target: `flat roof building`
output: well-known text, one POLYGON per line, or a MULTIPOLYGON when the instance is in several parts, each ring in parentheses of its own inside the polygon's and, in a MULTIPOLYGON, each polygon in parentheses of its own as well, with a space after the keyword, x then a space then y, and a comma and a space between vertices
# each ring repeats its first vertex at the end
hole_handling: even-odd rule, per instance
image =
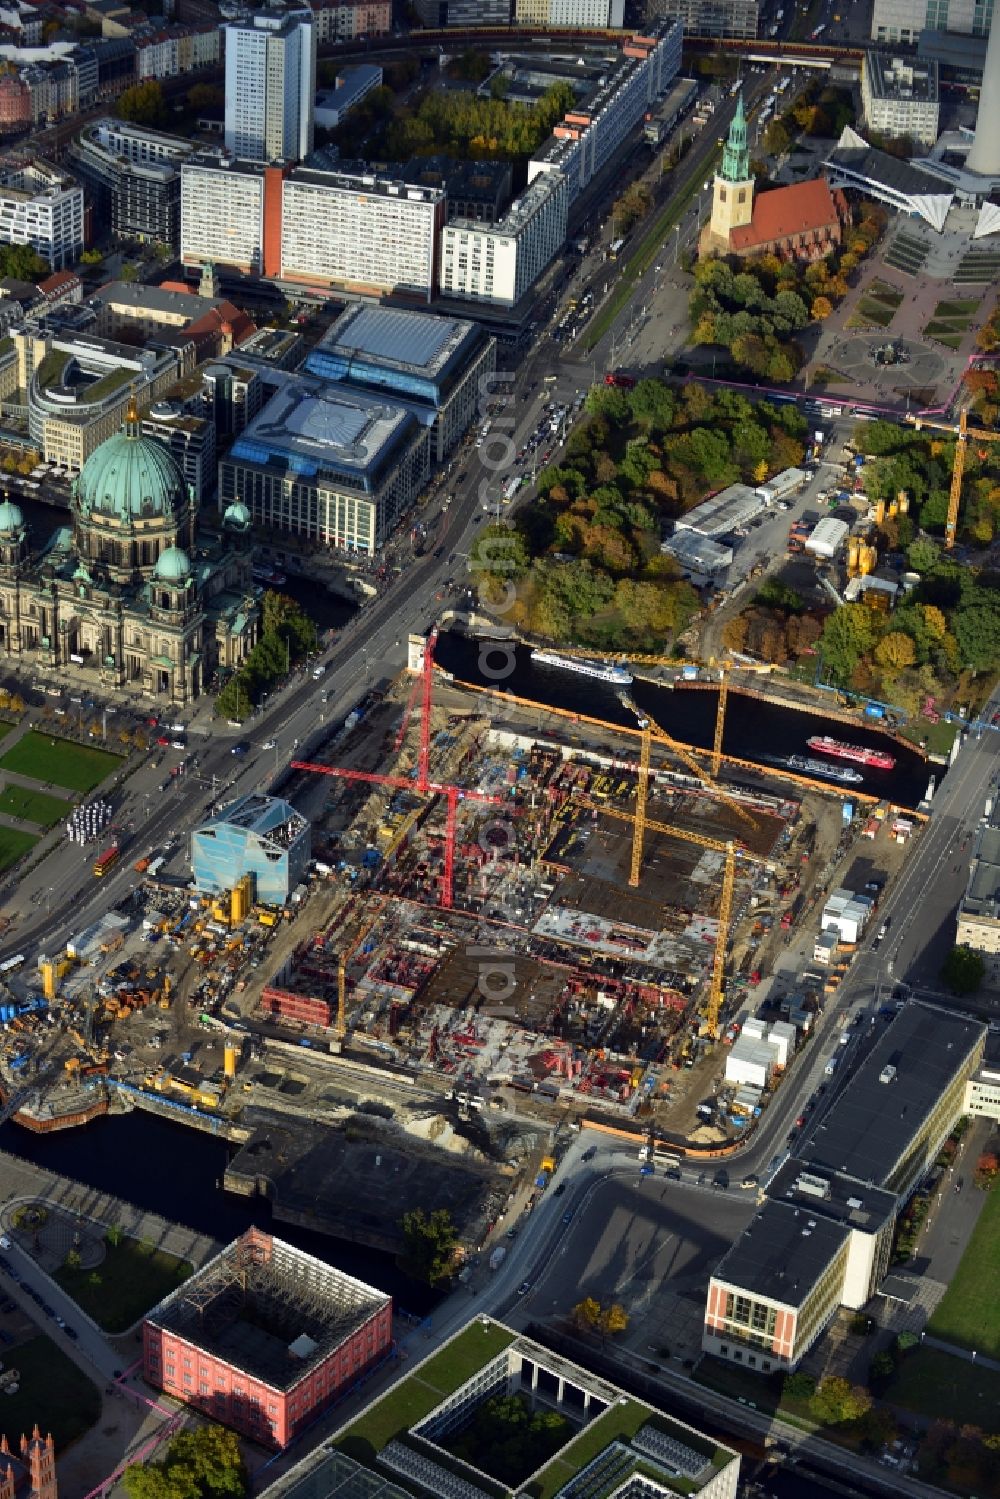
POLYGON ((313 111, 316 82, 316 31, 311 7, 275 4, 268 9, 225 24, 225 146, 234 158, 265 163, 291 163, 306 157, 313 148, 313 111))
POLYGON ((793 1160, 787 1161, 767 1185, 767 1201, 715 1270, 709 1283, 702 1345, 705 1351, 765 1374, 795 1368, 841 1306, 862 1308, 888 1273, 896 1216, 937 1156, 965 1106, 968 1081, 984 1055, 985 1026, 929 1005, 911 1001, 898 1013, 793 1160))
POLYGON ((734 483, 677 518, 675 532, 693 531, 704 537, 714 539, 743 526, 766 508, 766 499, 755 489, 741 483, 734 483))
POLYGON ((460 440, 474 418, 483 393, 483 384, 496 368, 496 343, 474 322, 408 310, 399 310, 358 303, 345 310, 306 359, 306 369, 315 376, 372 393, 385 392, 394 399, 424 407, 432 424, 431 440, 434 460, 440 463, 460 440))
POLYGON ((342 69, 336 76, 334 88, 317 95, 314 112, 315 124, 324 129, 336 129, 353 109, 377 88, 382 87, 383 71, 380 65, 362 64, 342 69))
POLYGON ((280 799, 251 792, 227 804, 190 834, 191 869, 196 889, 203 894, 219 894, 234 889, 247 874, 253 876, 256 899, 265 904, 282 906, 306 873, 310 855, 310 823, 288 803, 280 799))
POLYGON ((871 130, 894 139, 906 137, 929 149, 936 143, 939 131, 939 80, 937 63, 890 55, 871 49, 864 54, 861 82, 864 121, 871 130))
POLYGON ((988 955, 1000 955, 1000 801, 992 808, 988 821, 977 829, 966 888, 958 912, 957 943, 988 955))
POLYGON ((443 296, 514 308, 563 247, 566 239, 569 196, 567 180, 560 171, 543 173, 526 187, 496 224, 458 218, 446 224, 441 235, 440 289, 443 296))
POLYGON ((892 43, 914 43, 929 24, 942 31, 970 36, 988 36, 990 29, 994 0, 944 0, 930 8, 923 0, 874 0, 871 25, 871 37, 873 41, 892 43))
POLYGON ((286 532, 327 545, 371 555, 382 546, 399 516, 411 505, 430 474, 430 426, 400 404, 357 389, 275 371, 276 392, 239 437, 219 468, 219 508, 239 500, 249 508, 255 524, 269 531, 286 532))
POLYGON ((389 1352, 392 1336, 392 1302, 388 1296, 266 1233, 253 1228, 223 1250, 148 1313, 143 1322, 143 1374, 150 1385, 266 1446, 283 1449, 389 1352))
POLYGON ((661 551, 671 554, 695 582, 707 582, 717 580, 733 562, 734 552, 731 546, 721 544, 693 530, 680 529, 661 545, 661 551))
POLYGON ((25 164, 0 170, 0 243, 28 245, 55 270, 70 268, 77 263, 84 248, 84 205, 83 190, 75 178, 48 162, 38 159, 25 164))
POLYGON ((545 1493, 553 1499, 614 1494, 623 1499, 663 1499, 683 1493, 702 1499, 736 1499, 740 1462, 738 1454, 692 1427, 628 1395, 607 1380, 496 1321, 485 1317, 473 1320, 399 1380, 351 1421, 265 1490, 262 1499, 330 1499, 335 1495, 370 1496, 374 1499, 408 1499, 412 1492, 464 1499, 510 1499, 530 1493, 545 1493), (489 1473, 451 1451, 452 1440, 488 1401, 499 1397, 518 1399, 564 1416, 568 1429, 564 1443, 535 1471, 518 1474, 516 1483, 489 1473))
POLYGON ((854 189, 904 213, 922 218, 939 232, 943 229, 954 195, 950 187, 919 167, 873 147, 852 126, 845 126, 836 146, 825 161, 825 172, 832 186, 854 189))

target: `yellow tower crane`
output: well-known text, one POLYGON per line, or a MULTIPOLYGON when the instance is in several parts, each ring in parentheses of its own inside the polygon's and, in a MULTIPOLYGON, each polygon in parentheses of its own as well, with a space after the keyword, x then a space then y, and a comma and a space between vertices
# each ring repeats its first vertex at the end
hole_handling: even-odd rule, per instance
POLYGON ((992 442, 1000 441, 1000 433, 977 428, 968 431, 967 409, 962 408, 957 423, 934 420, 921 415, 907 414, 907 420, 919 430, 925 428, 954 434, 957 438, 945 531, 944 547, 949 550, 955 545, 963 479, 968 445, 970 435, 975 441, 992 442))
MULTIPOLYGON (((725 962, 732 908, 737 853, 752 862, 760 862, 756 857, 731 840, 724 842, 648 819, 647 827, 706 849, 724 854, 725 858, 718 916, 718 931, 705 1016, 705 1031, 713 1040, 718 1038, 718 1022, 724 995, 725 962)), ((598 803, 584 796, 578 796, 573 799, 580 805, 596 812, 625 822, 636 822, 635 816, 631 813, 598 803)))
MULTIPOLYGON (((634 832, 629 884, 634 889, 639 883, 645 830, 647 825, 646 808, 647 804, 652 740, 661 743, 690 769, 702 782, 708 779, 704 769, 686 749, 644 715, 634 705, 641 729, 639 770, 636 794, 636 809, 633 817, 634 832)), ((757 827, 757 819, 736 799, 712 784, 712 793, 736 813, 742 821, 752 827, 757 827)))

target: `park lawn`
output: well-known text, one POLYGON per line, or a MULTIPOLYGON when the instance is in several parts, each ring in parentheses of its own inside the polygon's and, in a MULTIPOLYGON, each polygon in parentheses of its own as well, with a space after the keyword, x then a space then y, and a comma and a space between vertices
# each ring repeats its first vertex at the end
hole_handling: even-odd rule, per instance
POLYGON ((7 870, 39 842, 37 836, 16 829, 0 826, 0 872, 7 870))
POLYGON ((78 744, 31 729, 0 760, 0 768, 29 777, 39 782, 50 783, 83 793, 88 792, 98 785, 121 763, 121 757, 108 751, 78 744))
POLYGON ((51 1432, 58 1451, 88 1431, 101 1416, 101 1396, 97 1387, 59 1347, 45 1335, 41 1334, 17 1346, 3 1348, 4 1368, 18 1370, 18 1389, 16 1394, 2 1396, 2 1427, 15 1450, 20 1433, 29 1434, 36 1422, 43 1433, 51 1432))
POLYGON ((951 1284, 928 1324, 928 1330, 935 1336, 994 1358, 1000 1356, 1000 1299, 996 1294, 997 1269, 1000 1264, 1000 1189, 990 1192, 951 1284))
POLYGON ((63 1289, 92 1320, 106 1332, 114 1334, 126 1331, 169 1292, 175 1289, 192 1271, 190 1263, 146 1243, 124 1237, 117 1246, 106 1245, 106 1257, 95 1272, 63 1266, 54 1277, 63 1289), (91 1283, 91 1275, 97 1273, 99 1284, 91 1283))
POLYGON ((966 1423, 981 1427, 985 1432, 997 1432, 1000 1428, 1000 1374, 937 1349, 925 1347, 913 1348, 905 1357, 882 1397, 890 1403, 934 1419, 953 1420, 960 1426, 966 1423))
POLYGON ((935 308, 933 316, 936 319, 961 319, 967 323, 979 308, 980 304, 977 300, 969 299, 956 300, 939 302, 935 308))
POLYGON ((861 298, 855 311, 848 320, 847 327, 862 327, 874 324, 886 329, 895 317, 896 307, 888 305, 867 295, 861 298))
POLYGON ((946 755, 950 753, 953 742, 960 729, 960 725, 956 723, 949 723, 943 717, 935 724, 921 718, 917 718, 898 729, 898 734, 918 746, 926 739, 926 747, 929 754, 946 755))
POLYGON ((0 813, 30 822, 45 828, 51 827, 61 820, 68 817, 72 810, 72 804, 62 799, 16 785, 8 784, 0 794, 0 813))

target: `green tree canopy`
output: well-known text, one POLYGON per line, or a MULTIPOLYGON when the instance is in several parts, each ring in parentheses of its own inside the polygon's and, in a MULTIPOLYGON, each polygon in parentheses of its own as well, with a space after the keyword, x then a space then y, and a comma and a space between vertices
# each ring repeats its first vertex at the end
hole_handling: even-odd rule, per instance
POLYGON ((403 1264, 408 1274, 431 1285, 435 1285, 450 1276, 454 1267, 454 1256, 458 1241, 458 1235, 448 1210, 441 1207, 426 1214, 423 1209, 417 1209, 405 1214, 402 1219, 404 1243, 403 1264))
POLYGON ((980 986, 985 975, 985 965, 983 957, 979 952, 964 945, 957 945, 949 954, 941 970, 941 979, 955 995, 966 995, 975 992, 980 986))
POLYGON ((860 1419, 871 1408, 873 1401, 868 1391, 859 1386, 852 1386, 847 1379, 837 1376, 831 1376, 820 1381, 809 1401, 810 1412, 822 1425, 835 1426, 860 1419))
POLYGON ((249 1493, 248 1478, 236 1433, 215 1424, 208 1424, 179 1434, 170 1443, 165 1456, 160 1461, 134 1465, 126 1469, 123 1482, 130 1499, 244 1499, 249 1493))
POLYGON ((161 85, 158 81, 150 80, 135 85, 123 91, 116 102, 115 109, 119 118, 143 125, 156 126, 165 124, 168 117, 168 110, 161 85))

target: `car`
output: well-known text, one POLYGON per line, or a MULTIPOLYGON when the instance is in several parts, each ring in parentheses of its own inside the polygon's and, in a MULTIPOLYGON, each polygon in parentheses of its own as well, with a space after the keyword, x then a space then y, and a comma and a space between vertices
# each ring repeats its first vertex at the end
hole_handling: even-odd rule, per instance
POLYGON ((566 1183, 562 1182, 556 1188, 554 1194, 555 1198, 560 1196, 566 1191, 566 1183))
POLYGON ((4 1234, 0 1234, 0 1248, 8 1251, 11 1247, 11 1242, 10 1237, 4 1234))
POLYGON ((63 1328, 66 1337, 73 1341, 77 1341, 79 1336, 76 1330, 72 1326, 65 1325, 63 1328))
POLYGON ((582 1159, 585 1163, 595 1158, 597 1151, 597 1147, 591 1146, 582 1154, 582 1159))
POLYGON ((796 1128, 800 1128, 804 1125, 806 1116, 805 1112, 798 1114, 795 1123, 796 1128))
POLYGON ((524 1296, 531 1290, 531 1283, 528 1281, 524 1281, 518 1289, 517 1296, 524 1296))
POLYGON ((54 1319, 56 1316, 55 1310, 48 1303, 41 1301, 40 1303, 41 1309, 46 1316, 54 1319))
POLYGON ((517 1227, 512 1227, 507 1230, 506 1237, 512 1240, 516 1238, 518 1233, 517 1227))
POLYGON ((889 929, 891 922, 891 917, 887 917, 882 923, 878 930, 877 936, 879 940, 883 939, 886 935, 889 929))
POLYGON ((168 736, 164 735, 159 735, 156 740, 156 744, 160 747, 169 747, 170 743, 168 736))
POLYGON ((54 1320, 55 1320, 58 1327, 65 1330, 66 1324, 64 1320, 60 1315, 56 1315, 54 1320))
POLYGON ((741 1183, 741 1187, 745 1189, 751 1189, 756 1188, 759 1184, 759 1177, 755 1174, 751 1174, 742 1178, 741 1183))
POLYGON ((955 1186, 955 1193, 961 1193, 964 1185, 964 1177, 960 1176, 957 1180, 955 1186))
POLYGON ((277 746, 277 741, 273 739, 269 739, 262 744, 261 748, 264 750, 274 750, 277 746))
POLYGON ((572 1220, 574 1216, 573 1210, 569 1209, 563 1214, 562 1221, 565 1224, 569 1224, 572 1220))
POLYGON ((231 748, 231 754, 239 757, 243 757, 249 754, 251 747, 250 743, 244 739, 236 742, 231 748))
POLYGON ((178 739, 172 739, 169 746, 176 750, 183 751, 187 748, 185 741, 178 739))

